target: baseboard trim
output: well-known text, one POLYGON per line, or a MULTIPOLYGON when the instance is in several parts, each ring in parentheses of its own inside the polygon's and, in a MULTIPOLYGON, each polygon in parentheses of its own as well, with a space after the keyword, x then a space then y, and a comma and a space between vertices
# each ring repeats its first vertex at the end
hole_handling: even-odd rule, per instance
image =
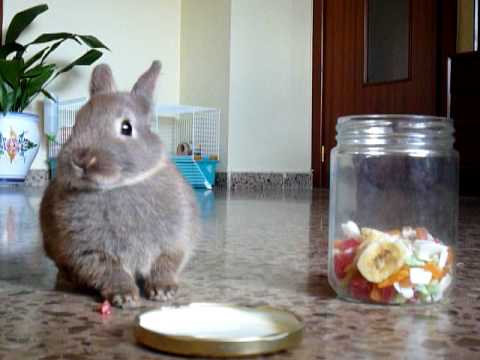
MULTIPOLYGON (((313 186, 313 177, 311 173, 293 173, 288 172, 284 173, 272 172, 217 172, 216 177, 216 187, 225 188, 232 190, 252 190, 275 189, 311 189, 313 186)), ((48 170, 30 170, 24 183, 14 184, 11 186, 21 186, 40 187, 48 185, 49 179, 49 175, 48 170)))
POLYGON ((312 173, 299 173, 253 172, 218 172, 216 175, 216 186, 233 190, 244 190, 283 189, 311 189, 313 186, 313 178, 312 173))
POLYGON ((19 187, 23 186, 32 187, 44 187, 48 185, 49 181, 49 175, 48 170, 44 170, 38 169, 40 170, 30 170, 25 179, 25 181, 18 181, 6 183, 0 183, 1 186, 12 187, 19 187))

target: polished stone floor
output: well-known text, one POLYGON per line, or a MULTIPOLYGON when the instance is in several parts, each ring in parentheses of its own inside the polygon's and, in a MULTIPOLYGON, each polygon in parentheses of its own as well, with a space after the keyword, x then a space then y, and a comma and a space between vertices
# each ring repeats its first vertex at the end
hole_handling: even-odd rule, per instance
MULTIPOLYGON (((294 310, 306 323, 304 342, 295 350, 267 357, 273 359, 380 358, 418 359, 435 358, 480 359, 480 199, 461 199, 458 281, 450 301, 446 304, 416 307, 388 307, 354 304, 338 300, 328 285, 326 276, 328 201, 326 192, 301 190, 281 193, 197 192, 202 212, 205 234, 192 261, 187 267, 175 303, 204 302, 229 302, 252 305, 265 303, 294 310)), ((157 307, 158 303, 144 301, 142 309, 114 310, 111 316, 103 317, 96 312, 97 299, 87 295, 54 290, 56 269, 43 254, 37 218, 42 191, 37 189, 0 188, 0 359, 170 359, 174 357, 154 352, 137 345, 131 332, 135 316, 146 309, 157 307)))

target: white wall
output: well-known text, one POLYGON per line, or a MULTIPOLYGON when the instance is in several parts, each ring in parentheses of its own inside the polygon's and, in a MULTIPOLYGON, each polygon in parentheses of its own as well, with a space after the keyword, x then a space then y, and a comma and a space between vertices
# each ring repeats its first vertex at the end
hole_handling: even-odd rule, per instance
POLYGON ((182 0, 181 11, 181 42, 180 65, 180 100, 182 104, 212 107, 221 109, 220 144, 220 159, 219 170, 226 170, 228 157, 228 115, 230 63, 230 0, 182 0))
POLYGON ((311 168, 311 80, 312 58, 312 0, 232 0, 231 9, 231 28, 229 130, 228 169, 232 171, 309 172, 311 168))
MULTIPOLYGON (((312 0, 101 0, 68 1, 62 0, 46 0, 50 9, 39 17, 25 37, 29 40, 43 32, 69 31, 95 35, 113 49, 99 61, 111 63, 119 88, 129 89, 154 58, 162 60, 163 68, 156 97, 160 103, 186 103, 218 107, 222 110, 221 139, 221 169, 232 171, 309 172, 311 167, 311 76, 312 0)), ((86 95, 91 68, 78 68, 48 89, 66 99, 86 95)), ((4 1, 4 25, 9 23, 14 13, 33 5, 30 0, 4 1)), ((71 44, 58 52, 57 58, 65 63, 80 55, 83 49, 71 44)), ((46 168, 44 143, 33 165, 33 169, 46 168)), ((40 105, 36 104, 32 107, 37 110, 40 105)))
MULTIPOLYGON (((95 35, 113 51, 104 55, 98 62, 108 62, 112 67, 118 87, 125 90, 129 90, 138 77, 150 64, 153 59, 162 60, 163 68, 157 91, 158 101, 164 103, 177 103, 179 99, 179 82, 180 72, 179 68, 180 38, 180 8, 181 0, 144 0, 140 1, 124 0, 84 0, 80 1, 44 0, 49 6, 49 10, 39 16, 21 39, 30 40, 42 33, 63 31, 95 35)), ((49 90, 65 98, 73 98, 87 95, 89 78, 92 67, 75 69, 50 87, 49 90)), ((30 0, 16 0, 12 1, 4 1, 4 29, 15 13, 36 4, 30 0)), ((65 64, 79 56, 86 50, 72 43, 64 48, 60 48, 54 58, 65 64)), ((32 167, 34 169, 46 168, 45 144, 44 143, 32 167)), ((34 104, 32 109, 37 110, 40 105, 34 104)))

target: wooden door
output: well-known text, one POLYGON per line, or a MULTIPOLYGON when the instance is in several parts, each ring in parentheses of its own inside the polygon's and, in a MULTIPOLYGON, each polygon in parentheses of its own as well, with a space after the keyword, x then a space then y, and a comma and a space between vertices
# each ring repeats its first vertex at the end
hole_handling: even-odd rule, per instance
MULTIPOLYGON (((370 66, 375 62, 369 60, 369 52, 373 52, 370 42, 372 38, 368 14, 372 18, 373 10, 368 8, 374 4, 373 0, 315 0, 314 5, 314 34, 313 113, 312 162, 314 173, 314 186, 328 187, 330 150, 335 146, 336 122, 339 116, 358 114, 389 113, 437 114, 438 38, 437 18, 439 8, 437 0, 403 0, 409 12, 405 14, 407 23, 402 25, 407 33, 403 38, 404 62, 407 58, 407 65, 403 64, 403 73, 393 74, 393 80, 369 79, 370 66)), ((381 67, 382 63, 377 60, 375 66, 381 67)), ((387 30, 391 29, 386 25, 387 30)))
POLYGON ((460 156, 460 195, 476 196, 480 196, 480 164, 478 157, 480 145, 479 146, 478 135, 480 132, 480 106, 480 52, 471 52, 456 55, 451 58, 450 103, 450 115, 454 121, 455 131, 455 147, 458 151, 460 156))

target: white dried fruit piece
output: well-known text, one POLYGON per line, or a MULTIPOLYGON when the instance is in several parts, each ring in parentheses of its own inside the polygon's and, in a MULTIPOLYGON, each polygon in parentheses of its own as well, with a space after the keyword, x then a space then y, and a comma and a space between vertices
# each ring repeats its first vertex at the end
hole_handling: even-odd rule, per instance
POLYGON ((413 243, 414 252, 418 259, 422 260, 427 261, 431 260, 434 255, 441 253, 445 246, 440 244, 433 241, 423 240, 418 240, 413 243))
POLYGON ((425 285, 429 284, 432 279, 432 273, 421 268, 411 268, 410 271, 410 282, 415 285, 425 285))
POLYGON ((448 251, 449 251, 447 246, 443 246, 443 248, 440 254, 439 260, 438 263, 438 267, 441 269, 443 269, 445 266, 447 262, 448 258, 448 251))
POLYGON ((402 236, 403 238, 412 240, 416 238, 416 230, 411 227, 403 227, 401 231, 402 236))
POLYGON ((349 221, 341 225, 342 230, 346 238, 353 239, 360 239, 361 237, 360 230, 358 226, 355 222, 351 221, 349 221))
POLYGON ((399 283, 395 281, 394 286, 395 290, 405 298, 408 299, 410 299, 414 297, 414 292, 413 288, 409 287, 405 288, 401 287, 399 283))
POLYGON ((401 237, 401 231, 398 229, 391 229, 385 232, 387 233, 387 234, 396 238, 401 237))
POLYGON ((405 254, 406 258, 408 258, 412 257, 413 253, 413 248, 412 244, 409 240, 402 238, 392 238, 394 242, 398 243, 402 246, 404 247, 406 255, 405 254))
POLYGON ((357 267, 364 278, 373 283, 379 283, 387 279, 391 275, 399 270, 404 265, 406 257, 406 252, 405 248, 402 244, 385 240, 380 240, 376 241, 372 241, 363 251, 360 255, 357 262, 357 267))

